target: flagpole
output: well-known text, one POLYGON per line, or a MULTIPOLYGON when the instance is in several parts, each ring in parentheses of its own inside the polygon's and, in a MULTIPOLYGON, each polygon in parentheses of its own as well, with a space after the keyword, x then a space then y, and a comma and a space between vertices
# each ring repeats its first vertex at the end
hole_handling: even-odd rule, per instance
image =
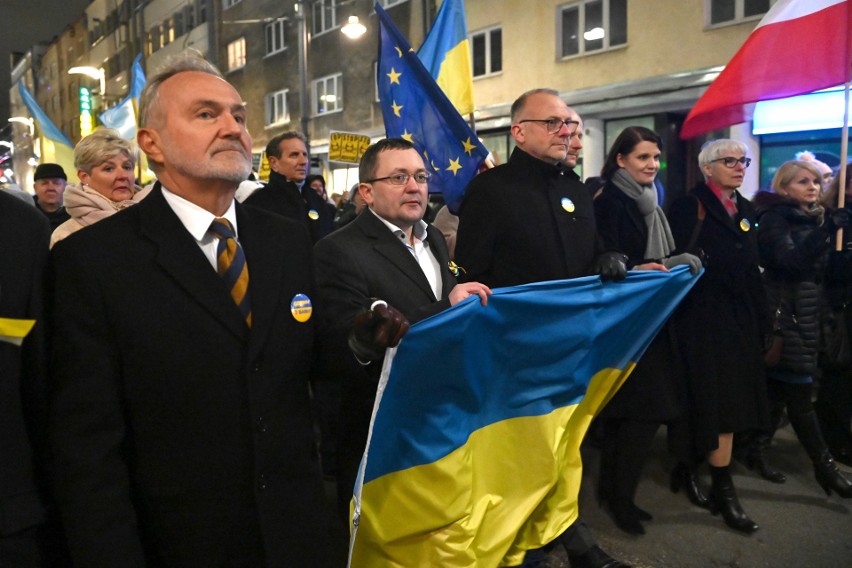
MULTIPOLYGON (((840 167, 838 175, 838 189, 838 208, 844 208, 845 204, 847 163, 848 149, 849 103, 850 105, 850 81, 847 81, 844 90, 844 117, 841 135, 841 146, 840 167)), ((835 249, 838 251, 843 251, 843 228, 837 230, 835 249)))

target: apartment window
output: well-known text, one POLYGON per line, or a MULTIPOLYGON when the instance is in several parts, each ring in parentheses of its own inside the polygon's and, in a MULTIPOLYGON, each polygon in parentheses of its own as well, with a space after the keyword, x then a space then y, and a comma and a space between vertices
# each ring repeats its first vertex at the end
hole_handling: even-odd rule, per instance
POLYGON ((207 5, 207 0, 198 0, 197 5, 196 3, 198 16, 197 21, 197 25, 199 25, 208 22, 207 5))
POLYGON ((559 24, 558 45, 560 57, 570 57, 607 49, 627 44, 627 0, 587 0, 566 5, 560 7, 558 17, 559 24))
POLYGON ((287 47, 285 39, 285 27, 286 21, 283 18, 266 25, 265 29, 266 39, 266 54, 269 55, 283 51, 287 47))
POLYGON ((471 42, 473 73, 473 77, 479 77, 486 76, 502 72, 502 29, 498 27, 476 33, 471 35, 471 42))
POLYGON ((227 53, 228 51, 228 70, 230 71, 245 66, 246 62, 246 51, 245 38, 243 37, 228 44, 227 53))
POLYGON ((242 0, 222 0, 223 9, 227 9, 239 3, 242 0))
POLYGON ((287 105, 287 96, 288 90, 286 89, 265 95, 265 124, 267 127, 286 123, 290 121, 287 105))
POLYGON ((738 23, 759 17, 767 12, 775 0, 707 0, 707 9, 709 13, 709 22, 711 26, 716 25, 738 23))
POLYGON ((317 0, 313 5, 313 34, 316 35, 326 32, 338 26, 336 14, 338 5, 341 0, 317 0))
POLYGON ((313 109, 314 115, 318 115, 341 111, 343 108, 342 85, 342 74, 327 76, 313 81, 313 109))
POLYGON ((183 35, 188 31, 184 26, 184 15, 183 11, 177 11, 173 16, 173 29, 175 38, 181 37, 183 35))
POLYGON ((184 16, 183 16, 185 27, 186 32, 190 32, 196 26, 195 19, 195 6, 191 4, 184 7, 184 16))

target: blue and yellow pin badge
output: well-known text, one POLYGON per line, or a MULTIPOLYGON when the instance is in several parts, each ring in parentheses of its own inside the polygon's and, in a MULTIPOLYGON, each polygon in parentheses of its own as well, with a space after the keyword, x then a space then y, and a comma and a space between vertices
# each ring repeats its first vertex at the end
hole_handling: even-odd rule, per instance
POLYGON ((740 221, 739 225, 740 229, 744 232, 748 232, 751 228, 751 224, 749 220, 744 218, 740 221))
POLYGON ((461 273, 466 273, 465 269, 458 265, 452 261, 448 261, 448 268, 453 275, 458 278, 461 273))
POLYGON ((291 307, 291 313, 296 321, 303 323, 308 321, 312 314, 312 304, 310 299, 306 295, 299 293, 294 296, 291 302, 290 309, 291 307))
POLYGON ((573 213, 575 210, 575 206, 572 200, 564 196, 561 200, 561 205, 564 210, 569 213, 573 213))
POLYGON ((312 209, 308 211, 308 217, 312 220, 317 220, 319 217, 319 213, 314 209, 312 209))

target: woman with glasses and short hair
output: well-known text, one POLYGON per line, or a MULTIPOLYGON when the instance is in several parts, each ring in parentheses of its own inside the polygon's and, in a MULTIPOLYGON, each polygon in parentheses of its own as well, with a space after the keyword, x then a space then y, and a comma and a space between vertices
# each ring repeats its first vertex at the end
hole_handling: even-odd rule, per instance
POLYGON ((705 180, 672 204, 668 217, 678 253, 689 252, 705 259, 705 272, 684 300, 674 317, 686 373, 688 412, 695 455, 707 457, 713 486, 709 500, 703 495, 695 473, 696 463, 679 463, 672 473, 671 487, 674 492, 683 487, 694 504, 708 506, 713 514, 721 513, 726 524, 737 531, 752 534, 759 526, 747 516, 738 500, 729 469, 734 431, 767 428, 769 422, 763 359, 763 338, 772 330, 759 268, 754 207, 738 191, 751 160, 743 143, 728 139, 718 139, 704 144, 697 158, 705 180))

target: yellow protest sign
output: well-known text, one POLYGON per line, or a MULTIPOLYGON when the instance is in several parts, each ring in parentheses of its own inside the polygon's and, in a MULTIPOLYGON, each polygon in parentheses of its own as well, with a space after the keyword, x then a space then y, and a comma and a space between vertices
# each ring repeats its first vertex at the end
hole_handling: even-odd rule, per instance
POLYGON ((329 150, 329 161, 352 163, 357 164, 365 151, 370 144, 370 140, 369 136, 352 133, 330 131, 329 150))

